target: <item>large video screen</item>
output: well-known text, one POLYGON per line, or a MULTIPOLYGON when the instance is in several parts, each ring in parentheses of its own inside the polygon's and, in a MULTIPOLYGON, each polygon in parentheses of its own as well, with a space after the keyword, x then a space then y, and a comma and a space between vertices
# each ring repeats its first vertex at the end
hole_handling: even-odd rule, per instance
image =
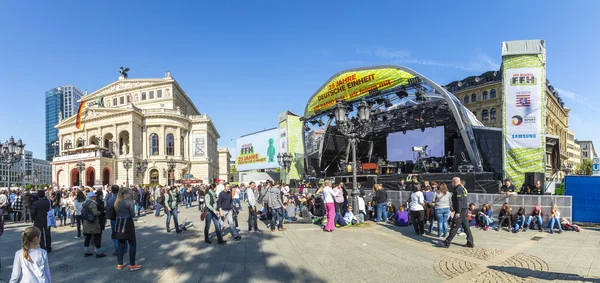
POLYGON ((392 133, 387 136, 387 157, 388 161, 402 161, 411 160, 416 161, 416 154, 412 151, 412 147, 423 147, 427 145, 427 153, 431 156, 439 157, 444 156, 444 127, 438 127, 434 128, 426 128, 424 132, 417 130, 409 131, 404 134, 401 132, 392 133))

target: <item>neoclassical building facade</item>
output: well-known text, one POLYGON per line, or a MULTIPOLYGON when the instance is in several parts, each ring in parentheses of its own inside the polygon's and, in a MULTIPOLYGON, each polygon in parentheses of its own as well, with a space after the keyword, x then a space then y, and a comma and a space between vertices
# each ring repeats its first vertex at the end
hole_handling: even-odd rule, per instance
POLYGON ((217 143, 220 136, 209 116, 199 112, 193 103, 174 78, 168 71, 164 78, 142 79, 128 79, 122 76, 117 81, 81 98, 80 102, 84 103, 80 116, 76 115, 61 121, 55 126, 58 130, 58 147, 59 156, 54 157, 52 164, 53 176, 53 183, 59 186, 95 185, 153 184, 171 184, 184 178, 192 178, 202 180, 206 183, 219 177, 219 157, 217 143), (124 165, 131 163, 129 170, 124 165))

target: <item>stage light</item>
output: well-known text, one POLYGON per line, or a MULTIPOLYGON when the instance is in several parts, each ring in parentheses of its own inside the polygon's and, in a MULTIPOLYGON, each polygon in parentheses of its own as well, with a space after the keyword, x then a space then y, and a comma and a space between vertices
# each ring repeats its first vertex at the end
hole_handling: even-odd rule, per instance
POLYGON ((317 122, 316 120, 313 120, 309 121, 310 124, 314 126, 315 124, 316 126, 317 122))
POLYGON ((386 107, 388 108, 393 106, 393 105, 389 99, 385 99, 384 101, 385 107, 386 107))
POLYGON ((375 99, 375 104, 376 102, 379 106, 380 105, 384 103, 384 98, 379 97, 375 99))
POLYGON ((324 125, 324 124, 320 118, 318 121, 317 119, 317 123, 319 127, 323 127, 324 125))
POLYGON ((401 99, 407 97, 408 97, 408 93, 406 91, 402 90, 398 91, 397 90, 396 95, 401 99))
POLYGON ((423 92, 421 90, 417 90, 416 94, 415 92, 416 100, 419 101, 425 101, 425 98, 423 96, 423 92))

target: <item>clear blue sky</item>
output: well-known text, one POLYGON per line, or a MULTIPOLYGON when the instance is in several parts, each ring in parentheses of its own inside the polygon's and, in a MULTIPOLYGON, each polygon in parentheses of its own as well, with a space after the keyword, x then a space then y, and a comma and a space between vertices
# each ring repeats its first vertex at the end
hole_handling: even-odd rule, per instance
POLYGON ((6 139, 11 135, 22 138, 35 157, 44 158, 44 91, 60 85, 71 84, 90 92, 117 80, 119 66, 131 67, 131 78, 161 77, 169 69, 202 113, 210 114, 221 136, 219 147, 235 147, 231 139, 276 125, 278 114, 286 110, 302 113, 307 100, 331 75, 343 69, 379 64, 400 64, 409 67, 442 84, 493 69, 497 69, 501 61, 501 41, 525 39, 545 39, 547 44, 547 73, 552 84, 562 90, 561 94, 572 111, 569 123, 579 139, 592 139, 600 150, 600 135, 596 118, 600 105, 596 98, 600 57, 598 50, 600 35, 599 1, 466 1, 431 1, 249 1, 58 1, 0 1, 0 102, 0 139, 6 139))

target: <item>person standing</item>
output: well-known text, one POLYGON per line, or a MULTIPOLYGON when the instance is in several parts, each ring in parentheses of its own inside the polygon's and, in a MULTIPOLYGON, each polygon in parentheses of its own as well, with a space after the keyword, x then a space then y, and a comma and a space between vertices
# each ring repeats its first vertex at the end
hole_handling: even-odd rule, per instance
POLYGON ((470 229, 468 219, 467 220, 468 209, 467 190, 461 185, 461 181, 459 177, 454 177, 452 180, 452 185, 454 189, 452 196, 452 204, 455 214, 452 220, 451 229, 449 235, 442 243, 442 247, 448 248, 453 239, 457 233, 460 225, 462 227, 467 236, 467 247, 474 248, 474 243, 473 236, 470 229))
POLYGON ((247 188, 245 194, 247 198, 248 202, 249 213, 248 222, 248 231, 252 233, 252 229, 254 229, 254 232, 263 232, 258 229, 257 224, 257 203, 254 192, 255 184, 252 180, 247 188))
POLYGON ((140 265, 135 263, 136 255, 136 236, 133 218, 135 216, 134 203, 131 197, 131 191, 127 188, 123 188, 118 191, 114 204, 116 215, 114 222, 114 228, 112 236, 113 240, 118 240, 117 259, 118 262, 117 269, 121 271, 124 267, 124 254, 127 248, 127 244, 129 247, 129 271, 136 271, 141 269, 140 265))
POLYGON ((201 212, 204 208, 205 203, 206 187, 203 185, 199 187, 196 193, 197 194, 198 204, 198 208, 201 212))
POLYGON ((448 189, 445 183, 441 183, 439 186, 439 190, 436 194, 434 204, 435 211, 435 215, 437 222, 438 238, 446 237, 448 232, 448 220, 450 212, 450 207, 451 193, 448 192, 448 189))
POLYGON ((23 208, 23 220, 26 222, 31 221, 31 198, 31 194, 29 190, 27 190, 22 194, 23 208))
MULTIPOLYGON (((119 193, 120 189, 118 185, 113 185, 111 188, 111 196, 107 201, 107 211, 111 209, 110 208, 114 206, 119 193)), ((113 239, 114 251, 113 256, 117 256, 118 254, 118 249, 119 243, 118 239, 113 239)), ((111 231, 115 231, 115 226, 116 220, 111 219, 110 221, 111 231)), ((128 243, 129 242, 125 241, 124 252, 125 253, 127 252, 128 248, 128 243)), ((136 214, 134 213, 133 212, 132 217, 136 214)), ((117 209, 117 207, 115 207, 115 212, 117 209)), ((130 203, 133 203, 132 199, 130 203)), ((131 192, 128 193, 131 194, 131 192)), ((132 207, 134 206, 133 204, 132 207)))
POLYGON ((234 185, 232 190, 233 202, 234 206, 241 211, 242 209, 241 203, 240 200, 240 188, 236 185, 234 185))
POLYGON ((32 211, 31 209, 32 217, 34 222, 34 226, 38 228, 41 232, 40 244, 40 248, 45 250, 50 254, 52 250, 51 245, 51 229, 48 225, 47 216, 48 211, 52 210, 52 205, 51 201, 46 198, 44 190, 39 190, 37 194, 39 199, 32 204, 32 211))
POLYGON ((416 234, 420 236, 424 235, 425 231, 424 232, 425 216, 425 202, 423 194, 420 186, 414 186, 413 191, 410 197, 410 201, 409 205, 410 211, 410 215, 414 229, 416 234))
POLYGON ((13 215, 14 222, 22 222, 22 221, 23 201, 21 196, 21 192, 19 191, 18 191, 12 203, 13 215))
POLYGON ((88 193, 86 201, 83 204, 82 214, 83 220, 83 235, 85 236, 84 247, 84 257, 88 257, 94 255, 94 253, 91 253, 89 247, 92 236, 94 239, 96 258, 101 258, 106 256, 102 250, 101 243, 101 231, 99 217, 101 213, 98 208, 97 200, 97 196, 95 192, 92 191, 88 193), (93 215, 93 220, 91 221, 85 218, 87 213, 93 215))
POLYGON ((191 207, 192 207, 193 201, 193 196, 192 189, 190 185, 189 184, 186 188, 184 196, 184 201, 186 208, 187 209, 191 207))
POLYGON ((216 188, 216 195, 219 196, 220 194, 224 189, 225 185, 224 186, 225 182, 224 180, 218 180, 218 184, 219 183, 216 188))
POLYGON ((270 228, 273 233, 275 230, 276 220, 278 220, 277 226, 279 231, 285 231, 288 229, 283 228, 284 214, 283 212, 284 206, 280 189, 281 182, 276 181, 274 186, 270 187, 267 193, 269 208, 271 211, 272 215, 270 228))
POLYGON ((160 217, 161 205, 164 201, 164 197, 162 193, 161 192, 161 187, 159 186, 157 186, 154 191, 155 207, 155 217, 160 217))
POLYGON ((330 180, 325 180, 324 186, 317 191, 317 194, 322 193, 322 197, 324 202, 326 218, 327 218, 327 223, 323 231, 329 232, 333 232, 335 228, 335 221, 336 211, 334 199, 335 194, 331 186, 332 185, 330 180))
POLYGON ((204 231, 205 241, 208 245, 212 243, 209 238, 209 234, 210 224, 213 221, 215 229, 219 244, 223 244, 227 243, 223 239, 221 231, 221 227, 219 222, 218 209, 218 198, 215 192, 216 187, 215 184, 210 184, 207 190, 205 197, 206 212, 205 219, 205 227, 204 231))
POLYGON ((84 201, 85 203, 85 196, 82 191, 77 190, 76 198, 74 202, 74 209, 75 219, 77 227, 77 236, 74 238, 77 239, 81 238, 81 230, 82 222, 81 213, 83 206, 84 201))
POLYGON ((47 283, 51 282, 51 277, 47 252, 43 249, 38 249, 37 247, 40 242, 41 232, 37 227, 27 227, 22 235, 22 249, 18 250, 15 254, 12 272, 10 282, 30 282, 47 283))
POLYGON ((376 213, 376 222, 380 222, 381 221, 386 222, 388 218, 387 205, 388 197, 386 192, 381 184, 375 184, 375 189, 376 213), (383 221, 382 219, 383 216, 383 221))
POLYGON ((218 204, 221 217, 227 220, 230 229, 233 237, 236 242, 242 239, 238 232, 235 223, 233 219, 233 201, 232 192, 229 184, 225 184, 223 192, 220 193, 218 197, 218 204))
POLYGON ((175 225, 176 233, 181 233, 178 221, 178 207, 179 193, 174 185, 165 195, 165 203, 167 215, 166 224, 167 232, 171 232, 170 225, 170 221, 172 216, 175 225))

